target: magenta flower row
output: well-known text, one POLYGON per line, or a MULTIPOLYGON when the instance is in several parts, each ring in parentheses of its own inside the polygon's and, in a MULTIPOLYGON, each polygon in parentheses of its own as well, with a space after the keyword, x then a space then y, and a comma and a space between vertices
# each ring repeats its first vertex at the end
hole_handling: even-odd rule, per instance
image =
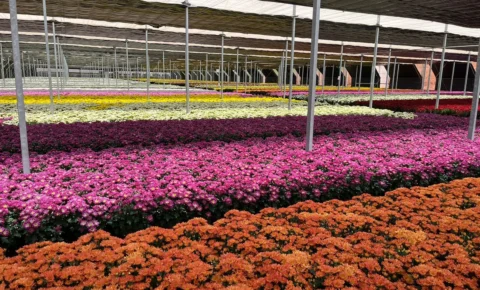
MULTIPOLYGON (((466 128, 438 128, 434 129, 411 129, 358 132, 337 133, 314 137, 315 151, 309 152, 304 151, 304 139, 293 136, 249 139, 230 143, 220 142, 199 142, 178 146, 155 146, 144 148, 133 146, 96 152, 86 149, 68 153, 54 152, 32 156, 32 166, 35 174, 25 176, 21 174, 19 154, 0 153, 0 232, 7 237, 12 226, 8 219, 15 215, 20 226, 31 234, 45 226, 53 227, 52 222, 62 220, 62 225, 73 219, 85 230, 92 231, 97 229, 123 209, 128 208, 148 215, 161 209, 167 217, 178 208, 197 215, 210 216, 220 209, 251 206, 256 208, 307 199, 345 198, 344 193, 354 195, 367 191, 375 194, 396 187, 430 183, 463 176, 477 175, 480 167, 480 141, 470 142, 465 136, 466 128)), ((147 220, 154 220, 149 215, 147 220)))
MULTIPOLYGON (((234 119, 220 120, 134 121, 111 123, 40 124, 28 126, 28 132, 30 151, 44 153, 54 150, 63 151, 69 151, 79 148, 90 148, 97 151, 113 147, 122 147, 130 145, 180 144, 201 141, 229 141, 242 140, 253 137, 264 137, 294 135, 299 136, 305 135, 306 117, 273 117, 270 118, 234 119)), ((413 120, 386 117, 364 116, 316 116, 315 121, 314 133, 318 135, 341 132, 376 131, 408 129, 437 128, 467 128, 468 120, 456 117, 424 114, 420 114, 413 120)), ((2 125, 0 129, 0 151, 16 153, 20 152, 20 144, 18 126, 2 125)))
MULTIPOLYGON (((103 90, 67 90, 62 92, 62 96, 76 96, 80 95, 85 96, 126 96, 147 95, 145 90, 103 90)), ((161 96, 180 95, 184 94, 184 90, 150 90, 150 96, 161 96)), ((49 96, 49 90, 26 90, 23 95, 30 96, 49 96)), ((190 94, 193 95, 219 95, 220 97, 220 92, 214 91, 191 91, 190 94)), ((0 90, 0 96, 10 96, 15 95, 15 90, 0 90)), ((229 92, 225 92, 224 95, 239 95, 239 93, 229 92)), ((241 96, 250 96, 252 95, 240 93, 241 96)))

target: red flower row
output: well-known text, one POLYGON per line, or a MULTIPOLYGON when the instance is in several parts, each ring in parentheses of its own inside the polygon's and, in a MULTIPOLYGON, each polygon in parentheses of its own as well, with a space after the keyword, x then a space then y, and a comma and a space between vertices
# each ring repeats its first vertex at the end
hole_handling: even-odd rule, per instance
MULTIPOLYGON (((374 108, 387 109, 397 111, 415 112, 422 113, 435 113, 464 116, 469 115, 471 111, 472 101, 471 99, 443 99, 440 101, 440 105, 438 109, 435 109, 435 100, 431 99, 431 100, 420 99, 422 100, 380 100, 374 102, 374 108)), ((355 102, 354 105, 368 105, 368 102, 355 102)))

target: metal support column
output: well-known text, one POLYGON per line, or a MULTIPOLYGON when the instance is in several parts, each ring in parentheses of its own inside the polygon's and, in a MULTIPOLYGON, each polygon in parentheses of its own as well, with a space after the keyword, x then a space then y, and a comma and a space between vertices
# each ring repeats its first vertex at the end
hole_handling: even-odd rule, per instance
POLYGON ((17 100, 17 108, 18 112, 20 136, 21 150, 22 161, 23 171, 24 174, 30 174, 30 163, 29 154, 27 133, 26 122, 26 115, 25 110, 23 86, 22 81, 22 76, 20 56, 19 35, 18 30, 17 9, 16 4, 16 0, 9 0, 9 4, 11 28, 12 46, 12 51, 14 64, 15 80, 17 100))
POLYGON ((1 75, 3 83, 3 87, 6 87, 6 82, 5 77, 4 66, 3 49, 2 43, 0 43, 0 54, 1 70, 1 75))
POLYGON ((283 91, 283 98, 287 97, 286 96, 287 77, 287 70, 288 52, 288 40, 286 40, 285 52, 284 63, 283 69, 284 71, 282 72, 283 76, 283 84, 284 82, 283 91))
POLYGON ((323 61, 323 66, 322 70, 323 74, 322 89, 322 93, 324 93, 325 84, 326 78, 326 54, 324 54, 323 61))
POLYGON ((186 0, 182 3, 185 7, 185 31, 186 35, 185 44, 185 78, 186 98, 186 114, 190 113, 190 101, 189 80, 189 8, 191 5, 188 0, 186 0))
POLYGON ((450 86, 450 92, 452 92, 453 88, 453 84, 455 72, 456 61, 453 62, 452 72, 450 86))
POLYGON ((393 72, 392 81, 391 92, 392 90, 392 93, 395 88, 396 73, 397 67, 397 57, 395 57, 394 60, 394 65, 393 72))
POLYGON ((425 59, 425 61, 422 77, 422 88, 421 88, 424 93, 425 93, 425 87, 426 73, 426 69, 428 61, 428 59, 425 59))
POLYGON ((241 76, 239 69, 239 49, 238 46, 236 50, 237 50, 236 67, 237 76, 236 81, 236 90, 237 94, 239 92, 238 89, 239 84, 240 80, 240 76, 241 76))
POLYGON ((310 79, 308 101, 307 123, 306 142, 306 151, 311 151, 313 148, 314 119, 315 112, 316 92, 316 71, 317 67, 318 47, 319 30, 320 16, 320 12, 321 0, 313 0, 312 30, 311 33, 311 47, 310 68, 311 72, 310 75, 310 79))
POLYGON ((57 98, 60 98, 60 94, 59 89, 60 91, 59 85, 60 87, 59 82, 58 66, 57 59, 58 59, 57 54, 57 50, 56 35, 55 26, 55 22, 52 22, 52 29, 54 44, 53 42, 54 47, 54 51, 55 67, 55 71, 57 86, 57 98))
POLYGON ((127 80, 127 84, 128 92, 130 89, 130 83, 129 79, 130 71, 129 62, 128 45, 128 40, 125 41, 126 47, 126 66, 127 80))
POLYGON ((376 36, 375 37, 374 55, 373 57, 371 74, 370 83, 370 94, 369 107, 372 108, 373 106, 373 99, 375 82, 376 70, 377 54, 378 50, 378 46, 380 29, 380 16, 377 16, 376 36))
POLYGON ((248 66, 247 61, 248 63, 248 58, 249 57, 245 56, 245 64, 244 71, 245 79, 244 77, 245 86, 244 88, 246 94, 247 92, 247 79, 248 75, 247 74, 248 66))
POLYGON ((163 84, 163 88, 166 89, 165 67, 165 51, 163 51, 162 54, 162 72, 163 84))
MULTIPOLYGON (((472 106, 470 116, 468 134, 468 138, 473 141, 475 137, 475 133, 477 118, 479 101, 479 97, 480 75, 480 70, 478 69, 476 70, 475 79, 473 93, 472 102, 472 106)), ((479 41, 478 54, 477 59, 480 59, 480 43, 479 41)))
POLYGON ((337 90, 337 95, 340 95, 340 88, 342 81, 342 77, 343 59, 343 55, 344 45, 342 41, 341 44, 341 52, 340 57, 339 70, 339 74, 337 90))
MULTIPOLYGON (((205 89, 208 89, 208 52, 206 55, 206 59, 205 74, 205 78, 206 82, 205 85, 205 89)), ((238 90, 238 85, 237 87, 237 92, 238 90)))
POLYGON ((358 66, 356 66, 355 73, 355 81, 353 85, 353 87, 356 87, 357 86, 358 78, 358 66))
POLYGON ((442 51, 441 63, 439 73, 439 77, 437 83, 438 83, 437 90, 437 96, 435 105, 435 109, 437 109, 439 108, 440 98, 440 94, 442 85, 443 73, 444 64, 445 56, 445 52, 447 44, 448 30, 448 24, 446 24, 445 27, 445 31, 443 44, 442 51))
POLYGON ((146 54, 146 70, 147 94, 147 98, 149 102, 150 100, 150 63, 149 56, 148 37, 148 27, 146 27, 145 32, 145 36, 146 54))
POLYGON ((291 110, 292 105, 293 87, 293 77, 294 65, 295 45, 296 24, 296 16, 297 18, 296 11, 296 5, 293 5, 292 27, 291 53, 290 66, 290 78, 289 95, 288 106, 288 110, 291 110))
POLYGON ((431 53, 430 64, 430 68, 428 76, 428 80, 427 93, 429 96, 430 92, 430 86, 431 76, 433 69, 433 62, 434 56, 434 52, 433 49, 431 53))
POLYGON ((115 88, 118 88, 118 71, 117 54, 117 49, 118 48, 114 47, 114 66, 115 82, 115 88))
POLYGON ((358 87, 358 91, 360 91, 360 89, 362 78, 363 61, 363 53, 361 56, 360 62, 359 77, 358 87))
POLYGON ((221 98, 223 101, 224 79, 224 41, 225 35, 223 32, 221 35, 221 56, 220 75, 220 84, 221 94, 221 98))
MULTIPOLYGON (((51 76, 50 57, 49 41, 48 28, 47 17, 46 4, 46 0, 42 0, 43 4, 44 27, 45 33, 46 50, 47 60, 47 72, 49 80, 49 86, 50 106, 50 111, 52 114, 54 110, 53 97, 52 80, 51 76)), ((15 3, 15 11, 16 9, 16 1, 14 1, 15 3)), ((10 3, 12 2, 11 0, 10 3)))
POLYGON ((23 84, 25 84, 26 74, 25 66, 24 61, 24 53, 22 50, 21 55, 21 64, 22 70, 23 84))
POLYGON ((399 89, 398 88, 399 74, 401 65, 399 62, 397 69, 396 80, 395 89, 399 89))
POLYGON ((467 87, 468 81, 468 79, 470 67, 471 56, 469 52, 468 56, 466 72, 465 77, 464 85, 463 96, 467 95, 466 94, 467 87))
POLYGON ((387 75, 385 83, 385 98, 388 94, 388 90, 390 78, 389 73, 390 72, 391 56, 392 49, 390 47, 389 51, 387 65, 387 75))

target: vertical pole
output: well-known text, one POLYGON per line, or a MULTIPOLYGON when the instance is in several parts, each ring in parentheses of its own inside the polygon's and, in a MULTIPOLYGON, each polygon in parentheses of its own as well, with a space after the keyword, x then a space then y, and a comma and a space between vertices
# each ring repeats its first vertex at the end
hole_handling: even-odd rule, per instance
MULTIPOLYGON (((206 55, 206 59, 205 74, 205 81, 206 79, 205 85, 205 89, 208 89, 208 52, 206 55)), ((237 92, 238 90, 238 84, 237 86, 237 92)))
POLYGON ((423 93, 425 93, 425 87, 426 73, 426 69, 428 61, 428 59, 425 59, 424 70, 423 69, 422 80, 422 86, 421 90, 422 88, 423 93))
POLYGON ((307 126, 306 141, 306 151, 311 151, 313 148, 314 116, 316 92, 316 71, 317 67, 318 47, 319 30, 320 16, 320 12, 321 0, 313 0, 313 8, 312 27, 311 44, 310 73, 310 82, 308 100, 307 126))
POLYGON ((443 40, 442 55, 440 69, 438 81, 437 92, 437 96, 435 105, 435 109, 437 109, 439 108, 440 98, 441 86, 442 88, 443 71, 445 58, 445 52, 447 43, 448 31, 448 24, 446 24, 445 27, 444 42, 443 40))
POLYGON ((190 113, 190 102, 189 81, 189 8, 191 4, 190 4, 188 0, 186 0, 182 3, 185 7, 185 31, 186 35, 185 44, 185 76, 186 98, 186 114, 190 113))
POLYGON ((340 88, 342 81, 342 75, 343 59, 343 55, 344 45, 342 41, 341 46, 340 62, 339 65, 339 76, 337 90, 337 95, 340 95, 340 88))
POLYGON ((296 5, 293 5, 292 27, 292 36, 291 49, 290 70, 290 76, 289 95, 288 106, 288 110, 291 110, 292 105, 293 87, 293 78, 294 64, 295 46, 296 26, 296 5))
POLYGON ((27 63, 28 71, 28 75, 31 79, 32 77, 32 81, 33 81, 32 74, 32 68, 30 59, 30 55, 27 55, 28 65, 27 63))
POLYGON ((428 96, 430 93, 430 86, 431 76, 433 69, 433 65, 434 53, 433 49, 432 49, 430 61, 430 68, 428 76, 427 92, 428 96))
POLYGON ((469 72, 470 68, 470 64, 471 56, 469 51, 466 71, 464 85, 463 96, 467 95, 466 94, 467 87, 468 81, 469 72))
POLYGON ((450 88, 450 92, 452 92, 453 88, 453 84, 455 72, 456 61, 453 62, 452 72, 451 79, 450 88))
POLYGON ((309 70, 309 66, 307 64, 306 68, 306 72, 307 76, 306 81, 307 86, 309 83, 309 74, 310 76, 309 72, 310 74, 309 70))
POLYGON ((360 90, 362 80, 362 76, 363 62, 363 54, 361 54, 360 64, 359 75, 358 90, 359 92, 360 90))
POLYGON ((283 98, 287 97, 286 96, 287 77, 287 70, 288 52, 288 40, 286 40, 285 52, 284 63, 283 69, 284 71, 282 72, 283 76, 283 84, 284 82, 283 91, 283 98))
MULTIPOLYGON (((472 102, 472 106, 470 116, 468 134, 468 139, 472 140, 473 141, 475 137, 475 133, 477 118, 479 101, 479 97, 480 75, 480 70, 478 69, 476 70, 475 79, 473 93, 472 102)), ((477 59, 480 59, 480 43, 479 41, 478 54, 477 59)))
POLYGON ((21 64, 22 68, 23 84, 25 84, 26 74, 26 72, 24 62, 24 53, 22 50, 21 55, 21 64))
MULTIPOLYGON (((50 104, 50 112, 53 113, 54 109, 53 100, 53 96, 52 81, 51 76, 50 57, 49 42, 47 18, 46 4, 46 0, 42 0, 43 4, 44 23, 45 37, 46 46, 47 62, 47 71, 49 80, 49 84, 50 104)), ((15 7, 16 5, 16 0, 15 2, 15 7)))
POLYGON ((15 80, 17 100, 17 108, 18 112, 20 136, 22 161, 23 171, 24 174, 30 174, 30 165, 27 134, 26 121, 23 86, 22 81, 22 75, 20 57, 20 52, 18 26, 16 0, 9 0, 9 4, 11 28, 12 46, 12 51, 14 63, 15 80))
POLYGON ((322 68, 323 76, 322 89, 322 93, 324 93, 325 84, 326 78, 326 54, 324 54, 323 63, 323 70, 322 68))
POLYGON ((237 47, 236 64, 236 70, 237 74, 236 83, 236 90, 237 94, 239 92, 238 89, 239 84, 240 80, 240 76, 241 76, 239 69, 239 47, 237 47))
POLYGON ((305 70, 305 66, 304 65, 301 69, 302 71, 302 80, 301 84, 304 85, 302 84, 306 84, 306 77, 305 70))
POLYGON ((389 74, 390 70, 391 58, 391 54, 392 50, 390 46, 389 52, 387 64, 387 75, 385 83, 385 98, 388 94, 388 90, 390 78, 389 74))
POLYGON ((335 71, 335 65, 332 65, 332 76, 331 85, 333 88, 334 84, 335 74, 334 75, 335 71))
POLYGON ((395 89, 399 89, 398 88, 399 74, 401 65, 399 62, 397 69, 396 80, 395 89))
POLYGON ((245 68, 244 66, 245 73, 244 71, 245 76, 244 80, 245 84, 244 90, 245 88, 245 95, 247 92, 247 80, 248 74, 247 76, 248 63, 247 65, 248 58, 249 57, 245 56, 245 68))
POLYGON ((220 75, 220 84, 221 94, 221 98, 223 101, 224 79, 224 38, 225 36, 223 32, 221 35, 221 56, 220 75))
POLYGON ((1 42, 0 45, 0 54, 1 70, 1 75, 3 83, 3 87, 6 87, 6 82, 5 78, 4 65, 3 50, 3 46, 1 42))
POLYGON ((165 68, 165 51, 163 51, 162 54, 162 72, 163 84, 163 88, 166 89, 166 85, 165 68))
POLYGON ((356 66, 355 75, 355 83, 354 81, 353 87, 356 87, 357 86, 358 78, 358 66, 356 66))
MULTIPOLYGON (((250 62, 250 68, 252 72, 250 76, 250 82, 253 83, 254 79, 253 81, 254 74, 254 70, 253 61, 252 59, 250 62)), ((285 90, 284 93, 285 95, 285 90)))
POLYGON ((149 102, 150 100, 150 63, 149 56, 148 37, 148 28, 146 25, 145 34, 146 52, 146 69, 147 87, 147 98, 149 102))
POLYGON ((380 16, 377 16, 376 36, 375 37, 374 55, 373 57, 371 74, 370 83, 370 96, 369 107, 372 108, 373 106, 373 98, 375 82, 376 70, 376 66, 378 47, 380 28, 380 16))
POLYGON ((102 79, 102 83, 104 87, 105 85, 105 73, 104 60, 104 56, 102 56, 101 59, 101 73, 100 75, 102 79))
POLYGON ((391 92, 392 90, 392 93, 395 88, 396 73, 397 67, 397 57, 395 57, 394 60, 394 65, 392 79, 391 92))
POLYGON ((118 71, 117 54, 117 50, 115 46, 114 49, 114 65, 115 81, 115 88, 118 88, 118 71))
POLYGON ((126 50, 126 62, 127 84, 128 92, 130 89, 130 83, 129 79, 130 71, 129 61, 128 46, 128 40, 125 40, 126 50))
POLYGON ((58 55, 57 50, 56 35, 55 26, 55 22, 52 22, 52 29, 54 44, 53 42, 54 50, 55 68, 55 73, 57 85, 57 98, 60 98, 59 87, 59 82, 58 65, 57 61, 58 55))

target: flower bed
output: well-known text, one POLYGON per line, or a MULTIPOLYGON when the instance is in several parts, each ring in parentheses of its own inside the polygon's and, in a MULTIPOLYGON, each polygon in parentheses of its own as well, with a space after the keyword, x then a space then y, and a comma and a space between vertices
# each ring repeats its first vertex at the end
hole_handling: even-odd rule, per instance
MULTIPOLYGON (((199 141, 221 141, 228 142, 256 137, 265 138, 275 136, 279 137, 288 135, 305 136, 306 117, 271 117, 267 118, 208 120, 135 121, 107 123, 42 124, 27 126, 30 151, 44 153, 54 150, 63 151, 70 151, 77 148, 88 148, 97 151, 113 147, 122 147, 130 145, 181 144, 199 141)), ((462 118, 424 114, 420 114, 414 119, 405 119, 376 116, 315 116, 314 135, 326 135, 337 132, 385 131, 392 130, 399 132, 405 129, 452 128, 465 128, 469 125, 462 118)), ((17 126, 0 125, 0 150, 17 154, 20 150, 20 143, 17 126)))
POLYGON ((212 225, 201 219, 194 219, 170 229, 152 228, 132 234, 123 239, 114 237, 102 231, 86 235, 72 244, 47 242, 27 246, 18 251, 18 256, 10 258, 0 257, 0 287, 14 289, 31 289, 51 287, 72 287, 80 289, 118 289, 253 289, 336 289, 350 287, 357 289, 478 289, 480 285, 480 228, 479 224, 480 179, 466 179, 424 188, 400 189, 387 193, 385 197, 359 196, 348 202, 332 201, 324 203, 304 202, 287 208, 277 209, 268 208, 255 215, 246 212, 232 211, 212 225))
MULTIPOLYGON (((109 103, 94 105, 57 105, 54 114, 50 113, 48 105, 42 105, 28 106, 27 117, 27 122, 31 124, 58 123, 70 123, 113 122, 147 120, 181 120, 214 119, 255 118, 278 116, 307 116, 307 104, 293 104, 292 109, 288 110, 287 102, 276 99, 274 101, 231 102, 191 103, 191 113, 185 114, 185 103, 149 103, 113 104, 109 103)), ((407 113, 397 113, 387 110, 372 109, 361 106, 346 106, 318 105, 315 112, 316 115, 362 115, 385 116, 407 118, 413 118, 415 114, 407 113)), ((0 105, 0 118, 10 118, 3 123, 13 125, 19 124, 15 105, 0 105)))
MULTIPOLYGON (((109 91, 107 92, 81 92, 77 93, 73 92, 69 94, 64 95, 60 98, 55 97, 54 103, 59 104, 121 104, 144 103, 186 103, 186 96, 184 93, 172 92, 163 92, 151 93, 149 100, 146 93, 130 92, 121 92, 109 91)), ((219 93, 207 92, 209 93, 192 93, 189 100, 193 103, 198 102, 202 103, 231 102, 279 102, 279 98, 271 98, 258 96, 254 96, 246 94, 225 94, 223 100, 219 93)), ((29 105, 48 104, 50 103, 49 95, 44 92, 40 92, 37 94, 25 95, 25 104, 29 105)), ((16 104, 16 96, 11 94, 0 96, 0 104, 16 104)))
MULTIPOLYGON (((449 115, 468 116, 470 115, 472 105, 472 101, 471 97, 468 99, 441 99, 439 108, 435 110, 435 100, 383 100, 374 102, 374 107, 377 108, 393 110, 397 111, 416 112, 423 112, 443 114, 449 115)), ((368 105, 368 102, 356 102, 352 105, 368 105)))
MULTIPOLYGON (((369 93, 359 92, 361 93, 351 93, 345 94, 329 93, 317 94, 316 98, 316 102, 323 103, 333 104, 352 105, 359 103, 363 104, 369 101, 370 97, 369 93)), ((424 100, 427 102, 430 100, 435 100, 437 95, 433 94, 428 95, 426 94, 421 94, 417 92, 411 93, 406 93, 402 92, 401 94, 397 93, 393 94, 389 94, 386 96, 383 94, 375 94, 374 99, 373 98, 374 103, 381 101, 395 101, 418 100, 424 100)), ((451 92, 442 92, 442 95, 440 96, 441 100, 454 99, 462 100, 467 99, 471 100, 471 95, 463 96, 463 92, 461 93, 451 92)), ((308 100, 308 96, 304 94, 294 96, 294 100, 306 101, 308 100)))
POLYGON ((290 136, 264 139, 255 138, 227 144, 223 142, 201 142, 178 146, 156 146, 149 148, 128 147, 97 152, 82 150, 69 153, 52 152, 39 156, 34 154, 31 158, 33 175, 22 175, 20 165, 21 155, 0 154, 0 232, 6 237, 0 241, 2 246, 12 249, 31 241, 73 239, 82 231, 104 229, 120 235, 146 227, 150 224, 170 226, 193 216, 202 216, 215 219, 231 208, 254 211, 270 206, 285 206, 305 199, 324 200, 335 198, 347 199, 364 192, 381 195, 387 190, 404 186, 425 185, 466 176, 478 176, 480 172, 480 139, 473 142, 466 139, 466 129, 444 128, 440 129, 407 129, 400 131, 335 133, 314 138, 315 151, 305 152, 303 139, 290 136))

